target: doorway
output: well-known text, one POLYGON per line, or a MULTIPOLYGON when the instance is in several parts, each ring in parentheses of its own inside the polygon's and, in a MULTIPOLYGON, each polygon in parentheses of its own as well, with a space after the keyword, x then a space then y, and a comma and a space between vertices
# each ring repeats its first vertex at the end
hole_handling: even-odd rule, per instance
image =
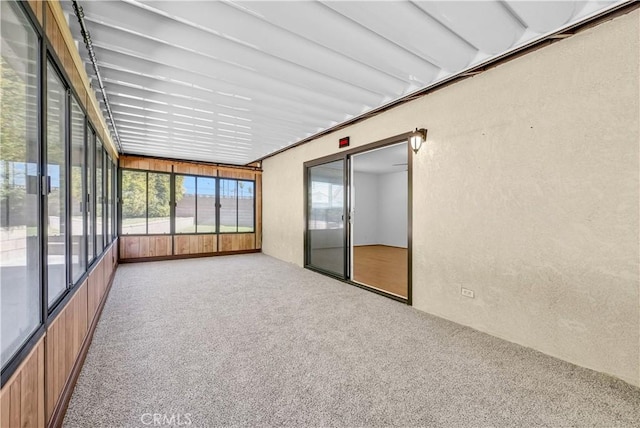
POLYGON ((351 277, 353 281, 405 298, 408 296, 408 154, 406 142, 397 144, 353 155, 351 161, 351 231, 351 277))
POLYGON ((305 267, 403 302, 411 304, 411 194, 410 190, 412 154, 407 143, 406 134, 396 137, 305 163, 305 267))

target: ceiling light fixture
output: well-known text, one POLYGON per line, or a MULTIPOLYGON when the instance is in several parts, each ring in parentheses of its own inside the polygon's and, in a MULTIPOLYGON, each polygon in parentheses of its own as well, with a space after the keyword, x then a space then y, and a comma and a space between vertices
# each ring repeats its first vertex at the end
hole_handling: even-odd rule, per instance
POLYGON ((420 129, 416 128, 414 132, 411 133, 409 140, 412 149, 416 155, 422 145, 425 140, 426 142, 427 134, 427 129, 423 128, 420 129))

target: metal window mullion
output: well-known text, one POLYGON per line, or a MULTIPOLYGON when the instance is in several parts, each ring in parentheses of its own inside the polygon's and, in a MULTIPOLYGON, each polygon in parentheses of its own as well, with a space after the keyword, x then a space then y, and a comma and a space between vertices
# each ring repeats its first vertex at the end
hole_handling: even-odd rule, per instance
MULTIPOLYGON (((170 175, 170 180, 169 184, 170 188, 169 192, 170 192, 169 198, 170 212, 169 214, 170 218, 170 227, 169 234, 174 236, 175 232, 175 192, 175 174, 172 172, 170 175)), ((173 237, 171 240, 173 241, 173 237)), ((172 167, 173 169, 173 164, 172 167)))
POLYGON ((236 190, 235 188, 236 208, 236 233, 240 232, 239 231, 239 184, 239 180, 235 180, 236 190))
POLYGON ((48 174, 46 146, 47 144, 47 109, 46 102, 47 80, 47 65, 46 42, 44 37, 39 36, 39 61, 37 73, 39 86, 38 97, 38 106, 40 130, 38 134, 39 139, 38 143, 38 183, 39 194, 38 201, 39 218, 38 219, 39 237, 38 241, 39 245, 39 276, 41 296, 41 321, 43 325, 48 323, 48 269, 46 261, 48 254, 47 244, 48 242, 45 232, 45 228, 48 212, 46 190, 42 188, 48 174))
POLYGON ((218 235, 216 239, 218 243, 217 245, 219 249, 220 220, 220 178, 216 176, 215 181, 215 204, 216 218, 215 233, 218 235))
POLYGON ((146 178, 145 182, 146 190, 145 194, 146 200, 145 207, 146 211, 145 213, 146 235, 150 234, 149 233, 149 181, 149 172, 147 171, 145 172, 146 178))
POLYGON ((64 121, 65 123, 63 147, 64 145, 64 157, 63 161, 65 164, 64 184, 65 192, 64 202, 65 206, 65 235, 64 239, 66 246, 65 250, 66 290, 72 289, 73 284, 72 261, 72 225, 71 212, 72 210, 70 185, 72 181, 71 142, 72 137, 71 130, 71 105, 70 101, 71 93, 69 89, 65 89, 64 121))
POLYGON ((83 121, 83 143, 84 157, 83 164, 81 169, 83 178, 82 183, 83 188, 82 193, 83 236, 82 239, 84 243, 84 269, 87 273, 89 264, 88 255, 88 175, 87 168, 88 170, 87 157, 87 118, 83 111, 84 120, 83 121))
POLYGON ((194 176, 195 184, 195 208, 194 217, 195 225, 194 223, 195 228, 195 232, 197 235, 198 231, 198 177, 194 176))

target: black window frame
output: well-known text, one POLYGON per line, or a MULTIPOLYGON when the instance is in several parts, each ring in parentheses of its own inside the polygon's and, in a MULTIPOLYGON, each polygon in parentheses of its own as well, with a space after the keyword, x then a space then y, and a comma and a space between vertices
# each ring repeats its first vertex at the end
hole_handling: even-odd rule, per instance
POLYGON ((251 179, 227 177, 159 171, 134 168, 118 168, 117 201, 117 226, 118 236, 179 236, 202 235, 223 235, 256 233, 257 225, 256 211, 257 207, 257 180, 251 179), (239 231, 239 196, 236 190, 236 231, 220 232, 220 180, 235 181, 237 187, 239 182, 247 182, 252 184, 253 191, 252 204, 252 227, 251 231, 239 231), (145 194, 147 199, 146 204, 147 219, 145 229, 147 233, 124 234, 122 229, 123 223, 123 219, 122 208, 123 204, 122 185, 122 175, 127 171, 142 173, 147 173, 145 194), (170 175, 170 233, 148 233, 148 173, 166 174, 170 175), (182 232, 178 233, 175 226, 176 220, 176 203, 175 199, 176 191, 175 186, 177 176, 186 177, 192 177, 196 179, 195 207, 195 232, 182 232), (216 194, 215 196, 216 218, 215 232, 198 232, 197 223, 197 217, 198 213, 197 206, 197 178, 215 179, 216 194))
MULTIPOLYGON (((35 45, 37 60, 35 64, 36 100, 36 113, 28 118, 37 124, 37 161, 37 198, 38 252, 39 300, 36 307, 39 317, 39 323, 29 335, 0 368, 0 387, 4 387, 44 335, 49 325, 65 308, 85 281, 97 261, 101 259, 110 245, 106 241, 100 249, 96 244, 95 203, 95 190, 96 178, 95 157, 96 143, 100 142, 100 150, 106 153, 106 147, 96 131, 97 127, 92 121, 82 100, 72 84, 73 80, 66 71, 44 29, 27 2, 8 0, 7 4, 19 14, 23 15, 35 34, 35 45), (62 145, 65 151, 63 160, 65 169, 64 175, 66 195, 63 199, 65 214, 65 289, 49 306, 48 300, 47 245, 46 227, 47 221, 47 200, 44 190, 47 174, 47 68, 50 64, 65 92, 65 111, 61 120, 66 128, 62 145), (71 102, 73 97, 84 115, 83 119, 85 158, 83 188, 83 201, 89 211, 83 214, 86 265, 82 274, 73 283, 72 262, 72 239, 70 226, 72 217, 71 178, 72 157, 71 102), (93 242, 93 255, 89 258, 88 249, 89 241, 93 242), (88 226, 91 217, 95 218, 91 235, 88 226)), ((117 228, 113 228, 114 240, 118 237, 117 228)), ((118 172, 118 166, 114 163, 114 172, 118 172)), ((116 189, 112 186, 115 195, 116 189)), ((105 163, 103 156, 103 168, 105 163)))
POLYGON ((218 234, 237 234, 256 233, 256 180, 238 178, 218 177, 217 185, 218 189, 217 196, 218 200, 217 228, 218 234), (220 232, 220 204, 219 200, 220 196, 219 188, 220 184, 220 180, 236 181, 236 231, 220 232), (240 201, 239 192, 239 182, 249 182, 253 184, 253 195, 252 202, 253 214, 252 231, 239 231, 239 199, 240 201))
POLYGON ((170 172, 145 170, 130 168, 118 168, 118 177, 117 216, 118 236, 132 237, 137 236, 170 236, 174 235, 174 223, 173 219, 175 210, 173 185, 174 181, 174 174, 170 172), (141 173, 145 173, 145 227, 146 233, 142 234, 125 234, 122 229, 124 217, 122 211, 123 202, 123 197, 121 193, 123 187, 122 185, 123 175, 126 171, 141 173), (150 234, 149 231, 149 173, 167 175, 169 176, 170 196, 169 205, 170 209, 169 218, 170 223, 169 232, 165 233, 158 233, 150 234))

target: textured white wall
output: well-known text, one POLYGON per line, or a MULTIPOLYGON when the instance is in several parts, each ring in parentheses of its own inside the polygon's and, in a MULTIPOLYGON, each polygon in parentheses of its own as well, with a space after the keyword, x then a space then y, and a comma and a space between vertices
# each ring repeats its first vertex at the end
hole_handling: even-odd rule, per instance
POLYGON ((413 301, 416 308, 640 385, 639 210, 640 206, 639 165, 639 10, 632 12, 552 44, 345 129, 263 161, 264 253, 303 265, 303 162, 335 152, 339 136, 350 135, 352 148, 407 132, 418 126, 429 128, 429 140, 414 159, 413 198, 413 301), (474 300, 460 296, 461 286, 475 290, 474 300))

